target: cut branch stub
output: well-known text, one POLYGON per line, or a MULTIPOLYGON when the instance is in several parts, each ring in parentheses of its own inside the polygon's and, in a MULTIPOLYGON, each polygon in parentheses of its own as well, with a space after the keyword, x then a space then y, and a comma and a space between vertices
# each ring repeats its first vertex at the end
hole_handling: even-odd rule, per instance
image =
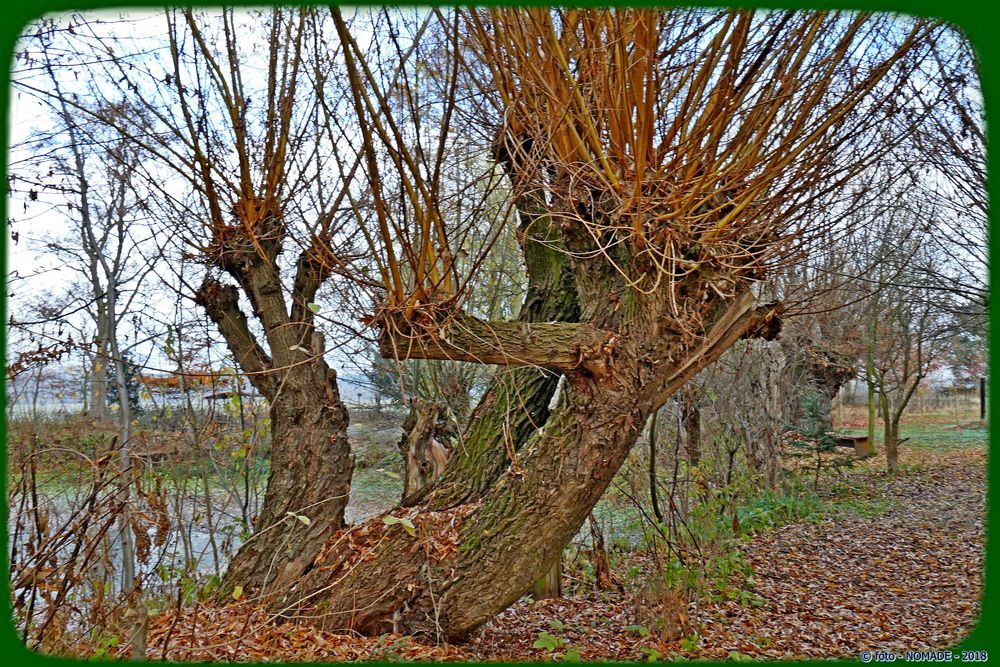
POLYGON ((235 359, 257 390, 270 398, 274 392, 274 381, 268 373, 272 368, 272 360, 260 345, 250 329, 247 318, 239 307, 239 293, 234 285, 224 285, 207 274, 195 297, 195 302, 204 308, 209 317, 218 327, 235 359))

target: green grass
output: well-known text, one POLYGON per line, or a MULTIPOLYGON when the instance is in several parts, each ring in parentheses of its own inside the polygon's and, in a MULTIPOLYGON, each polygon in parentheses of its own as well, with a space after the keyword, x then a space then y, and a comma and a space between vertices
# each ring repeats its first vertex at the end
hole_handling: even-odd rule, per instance
MULTIPOLYGON (((983 447, 987 445, 989 437, 989 426, 984 426, 955 429, 954 425, 938 424, 925 424, 907 425, 905 419, 900 428, 901 437, 909 439, 901 446, 917 449, 940 452, 947 452, 971 448, 983 447)), ((883 445, 884 439, 881 429, 877 429, 875 441, 878 452, 883 454, 883 445)), ((837 433, 845 435, 866 435, 860 429, 848 429, 837 433)))
POLYGON ((392 470, 376 468, 356 468, 353 475, 351 487, 352 495, 352 500, 357 500, 365 502, 381 502, 398 501, 402 495, 403 481, 400 475, 392 470))
POLYGON ((922 426, 901 427, 902 437, 911 439, 902 446, 918 449, 941 452, 947 452, 971 448, 986 447, 989 437, 989 431, 988 427, 966 428, 950 430, 943 426, 922 426))

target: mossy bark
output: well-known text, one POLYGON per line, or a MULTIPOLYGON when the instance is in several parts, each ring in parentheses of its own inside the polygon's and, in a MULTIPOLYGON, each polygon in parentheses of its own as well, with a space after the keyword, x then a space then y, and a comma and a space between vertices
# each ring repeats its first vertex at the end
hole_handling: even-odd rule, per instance
POLYGON ((414 535, 381 517, 331 537, 307 574, 271 605, 277 613, 305 616, 324 629, 375 634, 389 631, 426 633, 454 640, 460 639, 530 590, 572 539, 626 457, 652 410, 766 316, 743 299, 713 315, 714 324, 701 342, 687 346, 671 341, 682 352, 674 364, 661 363, 659 338, 626 339, 615 349, 606 374, 598 376, 584 370, 567 374, 567 388, 545 426, 532 434, 519 452, 520 468, 508 467, 478 499, 448 508, 417 507, 395 513, 412 524, 414 535))
MULTIPOLYGON (((479 498, 512 462, 517 470, 516 453, 532 434, 544 426, 550 415, 549 407, 560 378, 559 373, 534 367, 499 368, 470 419, 442 477, 433 492, 429 504, 433 508, 444 508, 479 498)), ((574 276, 567 255, 558 246, 558 235, 538 198, 523 197, 517 201, 521 222, 519 230, 528 284, 525 299, 518 316, 518 322, 578 322, 580 313, 574 276)))

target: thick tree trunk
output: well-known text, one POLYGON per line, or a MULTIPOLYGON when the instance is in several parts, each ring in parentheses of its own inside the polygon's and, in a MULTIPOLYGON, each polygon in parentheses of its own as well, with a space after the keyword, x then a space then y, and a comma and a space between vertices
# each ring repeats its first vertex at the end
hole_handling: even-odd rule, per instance
POLYGON ((233 560, 224 580, 223 588, 230 590, 236 585, 265 594, 288 586, 310 566, 315 555, 329 536, 344 525, 344 514, 350 490, 351 460, 342 454, 349 449, 346 433, 348 416, 339 398, 335 372, 331 369, 316 369, 312 373, 298 372, 286 380, 280 392, 271 402, 272 448, 270 472, 261 515, 255 520, 254 534, 241 548, 233 560), (325 371, 325 382, 313 376, 325 371))
POLYGON ((568 374, 568 388, 543 429, 534 432, 520 452, 520 469, 508 468, 479 500, 436 511, 423 507, 393 513, 413 524, 415 537, 397 520, 376 519, 332 537, 305 576, 271 604, 275 612, 308 617, 323 628, 376 633, 388 631, 423 632, 458 640, 529 591, 574 536, 624 460, 651 411, 759 321, 751 300, 743 298, 715 318, 717 323, 701 342, 672 364, 661 364, 653 349, 624 342, 610 353, 615 358, 604 375, 595 375, 585 366, 568 374))
POLYGON ((471 416, 464 434, 452 452, 448 466, 429 497, 429 505, 436 508, 451 507, 480 497, 508 466, 521 467, 516 459, 517 451, 530 435, 545 424, 549 415, 549 404, 559 382, 558 374, 530 367, 498 371, 471 416))
MULTIPOLYGON (((271 260, 261 259, 254 245, 235 235, 221 248, 219 261, 240 284, 262 326, 273 360, 251 331, 246 317, 239 307, 239 291, 207 275, 196 297, 225 339, 235 359, 255 388, 269 401, 271 436, 270 473, 261 514, 254 522, 254 533, 232 560, 219 594, 225 599, 239 586, 249 595, 284 590, 310 566, 319 549, 332 534, 343 527, 353 468, 347 436, 348 414, 339 394, 335 371, 325 363, 322 337, 315 332, 312 312, 308 307, 327 271, 315 251, 303 252, 298 264, 291 308, 287 307, 275 265, 278 247, 265 245, 271 260)), ((280 233, 274 232, 274 243, 280 243, 280 233)))
POLYGON ((407 515, 418 531, 416 538, 377 519, 365 524, 352 538, 340 534, 331 539, 330 550, 278 606, 276 610, 316 615, 318 624, 325 629, 380 633, 388 631, 425 632, 457 640, 526 593, 559 556, 565 544, 573 537, 621 464, 645 421, 644 410, 635 408, 636 387, 617 384, 600 389, 577 385, 565 407, 552 414, 545 429, 525 444, 523 473, 508 472, 500 477, 481 502, 441 512, 417 512, 407 515), (363 558, 363 566, 353 567, 363 558))

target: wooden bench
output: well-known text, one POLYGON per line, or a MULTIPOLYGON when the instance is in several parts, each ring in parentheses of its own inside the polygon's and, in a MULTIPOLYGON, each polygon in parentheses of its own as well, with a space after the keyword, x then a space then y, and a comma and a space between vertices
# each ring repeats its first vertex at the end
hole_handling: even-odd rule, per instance
POLYGON ((869 456, 872 452, 868 436, 865 435, 861 436, 837 436, 837 446, 853 448, 856 456, 869 456))

